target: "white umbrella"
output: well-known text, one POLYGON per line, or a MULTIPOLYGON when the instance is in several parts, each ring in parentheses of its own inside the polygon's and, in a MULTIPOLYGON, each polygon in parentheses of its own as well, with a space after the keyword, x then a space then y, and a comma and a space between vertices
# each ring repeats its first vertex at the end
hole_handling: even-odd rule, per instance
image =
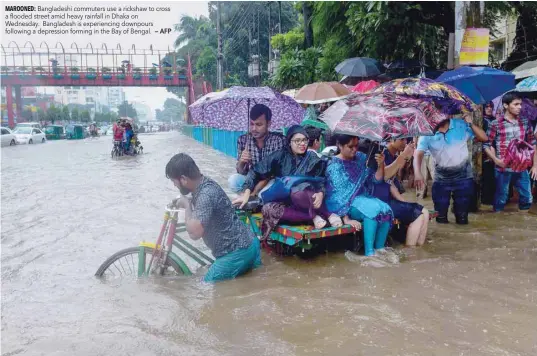
POLYGON ((537 74, 537 60, 533 60, 535 61, 528 61, 512 70, 512 72, 515 76, 515 79, 520 79, 532 76, 536 76, 537 74))
POLYGON ((202 104, 206 102, 220 97, 224 95, 225 95, 228 90, 229 89, 224 89, 224 90, 217 92, 211 92, 201 97, 192 104, 190 104, 194 106, 202 104))

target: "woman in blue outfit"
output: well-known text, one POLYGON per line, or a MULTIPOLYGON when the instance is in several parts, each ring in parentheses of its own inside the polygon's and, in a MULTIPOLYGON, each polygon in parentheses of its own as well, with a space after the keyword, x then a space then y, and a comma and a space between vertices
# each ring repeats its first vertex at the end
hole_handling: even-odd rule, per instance
POLYGON ((340 154, 333 157, 327 168, 326 175, 327 180, 326 185, 326 205, 328 210, 343 217, 343 222, 357 227, 359 221, 363 222, 365 250, 365 256, 375 255, 375 251, 384 247, 393 217, 392 210, 388 204, 372 196, 374 184, 384 183, 384 158, 382 154, 374 155, 378 165, 376 172, 371 168, 367 167, 367 155, 358 151, 359 141, 357 137, 345 135, 335 135, 336 143, 340 154))

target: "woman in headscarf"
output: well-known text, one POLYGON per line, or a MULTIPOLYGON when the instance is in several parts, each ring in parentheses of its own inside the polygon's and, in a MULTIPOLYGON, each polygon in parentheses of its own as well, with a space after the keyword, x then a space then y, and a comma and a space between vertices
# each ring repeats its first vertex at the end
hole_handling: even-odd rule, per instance
POLYGON ((366 256, 374 255, 376 250, 383 249, 393 218, 393 214, 389 205, 381 200, 373 197, 374 184, 384 184, 384 158, 382 154, 375 154, 376 165, 372 164, 368 168, 368 159, 366 154, 358 151, 359 138, 347 135, 335 135, 339 154, 333 157, 326 170, 326 188, 327 192, 326 203, 328 210, 343 217, 343 223, 360 227, 358 221, 363 221, 365 252, 366 256), (374 166, 378 167, 375 173, 374 166))
MULTIPOLYGON (((494 170, 495 165, 483 150, 482 175, 482 189, 481 196, 482 204, 487 205, 493 205, 494 201, 495 191, 496 187, 495 180, 495 174, 494 170)), ((494 108, 493 102, 491 101, 483 105, 483 128, 486 133, 490 125, 495 119, 493 112, 494 108)))
MULTIPOLYGON (((282 201, 266 203, 263 207, 263 234, 265 238, 280 220, 293 223, 304 223, 313 222, 316 229, 320 229, 326 226, 328 220, 332 226, 338 227, 343 224, 338 215, 329 213, 324 203, 324 176, 326 168, 326 161, 321 159, 314 153, 307 150, 309 138, 305 129, 301 126, 296 125, 289 128, 286 137, 286 147, 265 157, 249 171, 243 188, 244 192, 242 198, 238 198, 234 203, 240 203, 242 207, 248 202, 251 192, 259 181, 291 176, 312 177, 323 178, 299 183, 291 188, 290 196, 282 201)), ((272 187, 268 186, 260 194, 261 201, 270 191, 272 187)))

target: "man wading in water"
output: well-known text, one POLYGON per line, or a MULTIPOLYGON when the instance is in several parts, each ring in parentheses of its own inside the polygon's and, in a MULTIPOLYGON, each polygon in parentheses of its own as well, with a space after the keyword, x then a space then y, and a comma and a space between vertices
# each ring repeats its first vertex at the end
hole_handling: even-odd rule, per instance
POLYGON ((239 219, 228 197, 222 188, 213 180, 201 174, 198 167, 192 158, 185 154, 181 153, 172 157, 165 169, 166 175, 180 191, 183 196, 174 202, 174 206, 185 209, 185 216, 187 232, 194 241, 203 238, 204 243, 210 248, 215 260, 205 276, 204 281, 209 282, 215 282, 234 278, 260 266, 261 262, 260 242, 253 232, 239 219), (192 200, 184 196, 192 193, 192 200))

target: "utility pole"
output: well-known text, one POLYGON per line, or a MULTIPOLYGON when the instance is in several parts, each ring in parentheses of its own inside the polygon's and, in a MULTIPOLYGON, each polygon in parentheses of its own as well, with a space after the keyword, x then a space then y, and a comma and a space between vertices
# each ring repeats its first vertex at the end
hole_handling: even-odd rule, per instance
MULTIPOLYGON (((269 53, 268 58, 269 66, 270 68, 271 54, 272 50, 271 45, 271 2, 268 2, 268 39, 269 53)), ((270 69, 269 67, 269 71, 270 73, 270 69)))
POLYGON ((219 91, 223 89, 223 73, 222 68, 223 70, 222 63, 223 56, 222 53, 222 44, 221 21, 221 17, 220 2, 217 2, 217 30, 218 42, 217 65, 217 90, 220 90, 219 91))
POLYGON ((283 33, 282 32, 281 15, 281 1, 278 1, 279 7, 279 13, 278 17, 279 23, 279 34, 283 33))

